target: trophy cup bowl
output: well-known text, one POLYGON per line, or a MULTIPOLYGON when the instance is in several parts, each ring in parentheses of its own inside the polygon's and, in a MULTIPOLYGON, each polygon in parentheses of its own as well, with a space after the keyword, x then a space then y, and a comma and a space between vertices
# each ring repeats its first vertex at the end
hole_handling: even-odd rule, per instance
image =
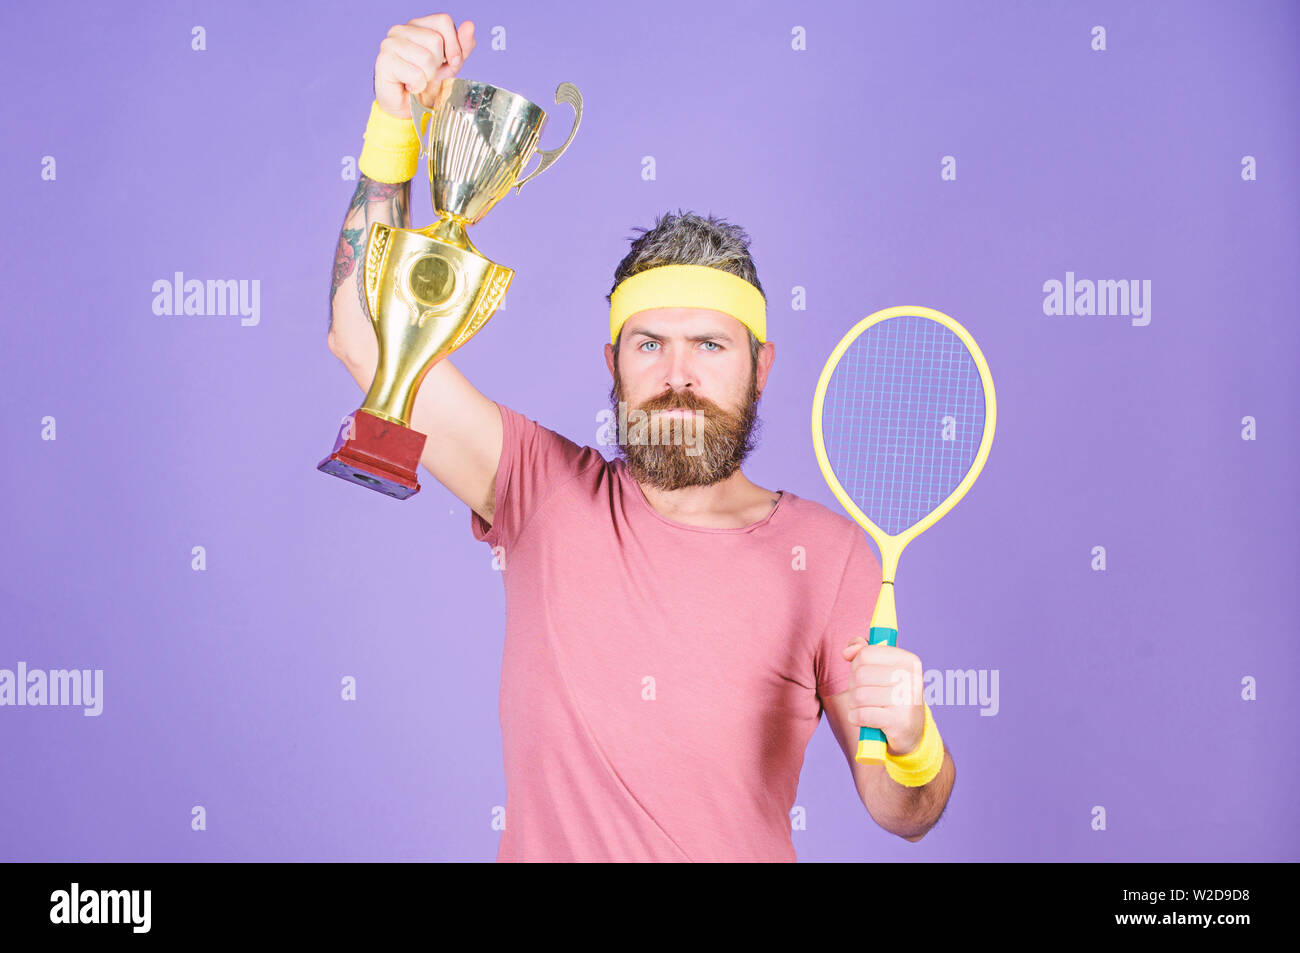
POLYGON ((410 427, 410 414, 421 382, 434 364, 467 342, 497 310, 515 272, 483 256, 470 241, 465 228, 481 220, 513 187, 517 194, 524 184, 552 165, 571 143, 581 120, 582 98, 576 86, 565 81, 556 89, 555 102, 571 104, 576 114, 567 140, 554 151, 537 148, 548 117, 539 106, 506 89, 461 78, 447 78, 438 83, 432 108, 425 108, 413 93, 410 98, 412 119, 421 143, 420 156, 427 158, 431 198, 438 220, 424 229, 403 229, 376 222, 371 225, 364 256, 364 296, 380 349, 375 377, 363 403, 340 432, 332 452, 317 469, 401 500, 420 491, 416 470, 427 437, 410 427), (541 158, 536 168, 521 180, 519 174, 534 154, 541 158))

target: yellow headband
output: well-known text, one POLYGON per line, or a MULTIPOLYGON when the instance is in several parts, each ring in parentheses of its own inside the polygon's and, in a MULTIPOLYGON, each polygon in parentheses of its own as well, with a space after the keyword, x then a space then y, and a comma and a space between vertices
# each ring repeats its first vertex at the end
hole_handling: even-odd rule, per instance
POLYGON ((760 342, 766 343, 765 302, 761 292, 751 283, 733 274, 708 266, 675 264, 656 267, 637 273, 620 282, 611 296, 610 343, 616 343, 622 326, 634 313, 653 308, 686 307, 717 310, 733 316, 754 333, 760 342))

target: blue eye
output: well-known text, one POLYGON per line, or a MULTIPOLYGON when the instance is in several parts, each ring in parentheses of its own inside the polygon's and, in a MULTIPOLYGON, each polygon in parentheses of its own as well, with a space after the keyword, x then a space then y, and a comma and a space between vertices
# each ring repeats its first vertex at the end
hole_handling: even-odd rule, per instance
POLYGON ((646 345, 656 345, 659 343, 656 341, 651 341, 646 341, 639 345, 639 349, 644 349, 646 345))
POLYGON ((703 343, 710 346, 715 349, 719 347, 718 343, 714 341, 706 341, 701 343, 703 343))

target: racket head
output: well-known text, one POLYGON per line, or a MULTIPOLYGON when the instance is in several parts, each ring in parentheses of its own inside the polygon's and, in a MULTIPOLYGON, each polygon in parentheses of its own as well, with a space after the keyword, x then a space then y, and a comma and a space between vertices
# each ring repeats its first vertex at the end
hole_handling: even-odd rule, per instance
POLYGON ((848 330, 827 359, 816 388, 812 416, 814 450, 825 480, 848 513, 870 534, 881 550, 883 581, 892 583, 900 554, 907 544, 953 508, 972 486, 987 460, 996 425, 996 396, 988 364, 971 334, 950 316, 931 308, 911 305, 886 308, 865 317, 848 330), (951 416, 956 440, 943 440, 940 424, 951 416))

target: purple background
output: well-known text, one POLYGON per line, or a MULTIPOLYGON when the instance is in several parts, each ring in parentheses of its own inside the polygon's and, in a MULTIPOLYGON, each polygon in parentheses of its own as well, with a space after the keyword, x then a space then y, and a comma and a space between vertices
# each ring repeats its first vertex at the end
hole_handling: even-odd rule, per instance
MULTIPOLYGON (((930 668, 998 670, 1000 712, 959 705, 934 709, 958 770, 945 819, 918 845, 887 835, 865 813, 827 724, 811 739, 798 798, 808 825, 792 835, 801 860, 1296 860, 1297 562, 1296 265, 1300 248, 1295 40, 1300 13, 1294 3, 667 3, 648 5, 499 3, 450 10, 476 23, 480 44, 461 74, 522 92, 552 113, 543 147, 563 141, 571 111, 550 104, 557 83, 572 80, 585 96, 584 123, 565 157, 473 230, 479 248, 518 271, 505 308, 454 361, 483 392, 590 446, 607 399, 605 294, 634 227, 677 207, 720 214, 750 230, 777 354, 750 478, 835 506, 810 449, 809 406, 824 357, 856 319, 891 304, 926 304, 961 320, 982 345, 998 385, 999 425, 989 464, 967 499, 904 554, 898 580, 900 640, 930 668), (1077 277, 1151 280, 1152 319, 1043 315, 1043 284, 1077 277), (1256 156, 1259 181, 1242 181, 1242 156, 1256 156), (958 180, 940 180, 942 156, 956 156, 958 180), (1258 418, 1258 440, 1241 440, 1242 416, 1258 418), (1107 27, 1107 51, 1090 49, 1095 24, 1107 27), (1258 678, 1258 700, 1241 700, 1243 677, 1258 678), (1095 545, 1107 547, 1106 572, 1089 568, 1095 545), (791 310, 792 287, 807 288, 807 311, 791 310), (641 180, 642 156, 656 157, 657 180, 641 180), (806 28, 807 51, 791 50, 793 26, 806 28), (1107 830, 1091 829, 1093 805, 1106 807, 1107 830), (492 27, 505 27, 507 49, 491 50, 492 27)), ((493 860, 499 839, 490 818, 505 797, 497 713, 504 593, 488 547, 471 539, 468 510, 423 471, 424 492, 402 504, 315 471, 361 392, 326 347, 331 262, 353 183, 343 161, 360 153, 377 47, 391 25, 434 11, 399 3, 8 4, 0 22, 11 87, 1 102, 10 232, 0 264, 5 296, 1 667, 104 669, 104 714, 87 719, 78 708, 0 708, 0 858, 8 860, 493 860), (189 278, 259 280, 261 323, 245 328, 237 316, 155 316, 152 283, 179 270, 189 278), (358 678, 358 701, 339 700, 342 676, 358 678), (191 806, 207 808, 207 831, 190 830, 191 806), (191 547, 206 547, 207 571, 191 570, 191 547), (193 25, 206 27, 206 51, 190 50, 193 25), (57 159, 57 180, 41 179, 42 156, 57 159), (57 418, 57 440, 40 439, 44 416, 57 418)), ((416 180, 412 225, 431 221, 427 181, 416 180)))

